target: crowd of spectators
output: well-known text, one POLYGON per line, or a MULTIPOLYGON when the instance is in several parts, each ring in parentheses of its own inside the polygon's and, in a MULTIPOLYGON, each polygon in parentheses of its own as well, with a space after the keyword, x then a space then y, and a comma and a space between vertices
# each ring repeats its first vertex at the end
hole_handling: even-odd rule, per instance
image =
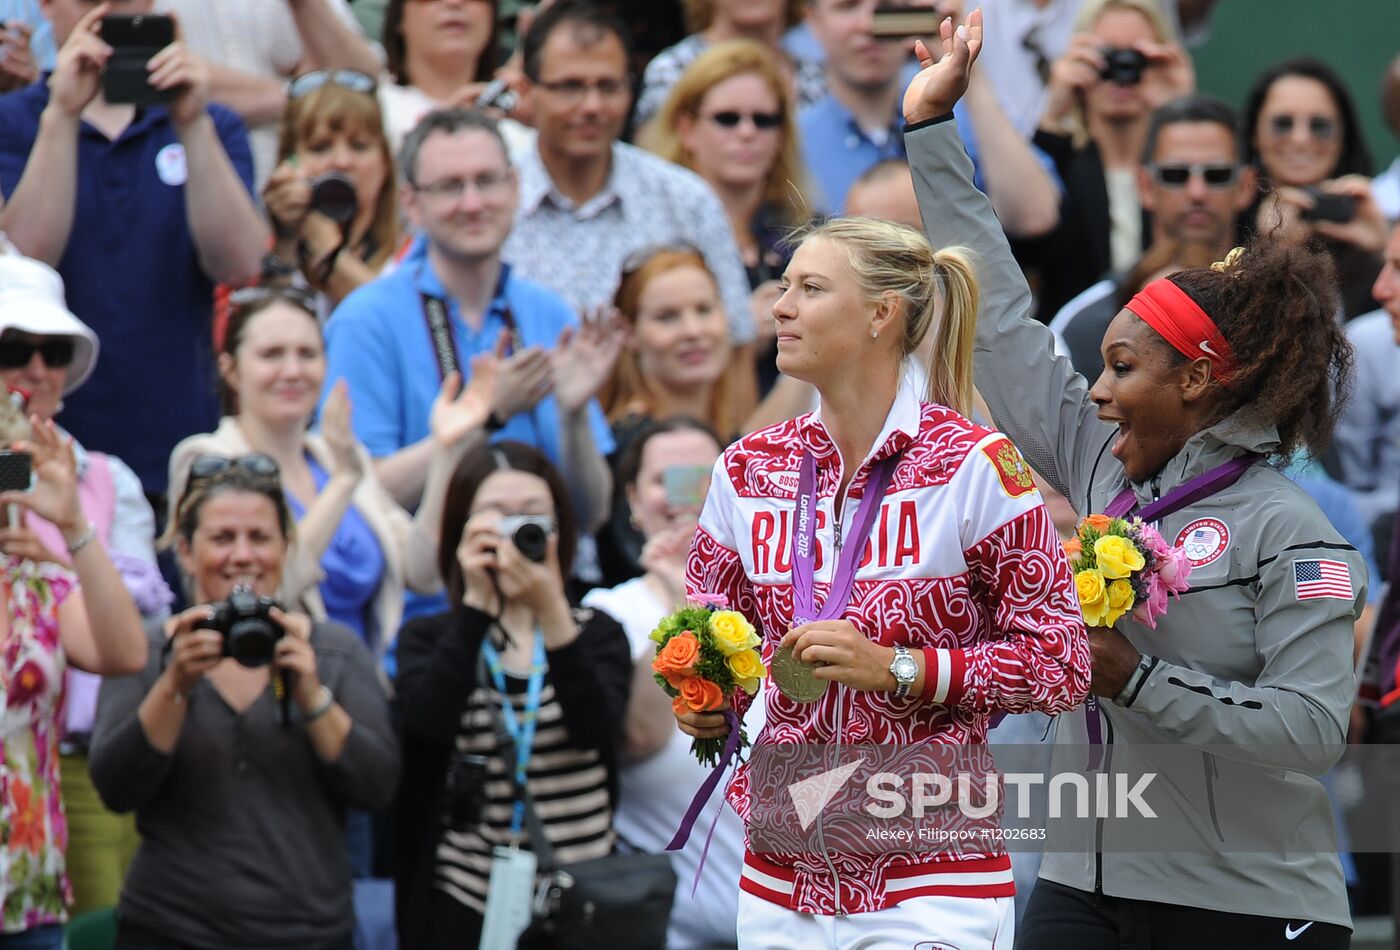
MULTIPOLYGON (((902 95, 917 66, 909 37, 876 36, 874 0, 687 0, 663 3, 462 0, 0 0, 0 378, 0 442, 32 451, 36 486, 0 533, 7 621, 2 676, 10 714, 0 778, 0 824, 34 826, 0 843, 1 950, 22 933, 55 948, 71 915, 117 907, 122 946, 475 946, 495 847, 519 838, 508 762, 490 710, 532 719, 533 748, 518 777, 549 805, 543 828, 562 861, 664 846, 701 777, 647 666, 653 625, 684 597, 684 563, 715 459, 735 438, 814 408, 814 390, 777 372, 773 312, 796 229, 833 215, 872 216, 923 230, 904 151, 902 95), (150 104, 109 100, 107 17, 170 15, 176 39, 145 62, 150 104), (276 639, 260 663, 240 663, 211 625, 230 600, 268 598, 276 639), (485 806, 466 820, 444 799, 461 754, 485 757, 485 806), (507 530, 522 519, 545 527, 547 548, 524 557, 507 530)), ((1389 575, 1400 465, 1400 159, 1377 176, 1356 106, 1380 89, 1381 112, 1400 139, 1400 56, 1373 88, 1351 89, 1326 61, 1280 57, 1234 106, 1198 88, 1191 50, 1210 31, 1213 0, 984 0, 987 43, 955 118, 975 171, 1062 351, 1091 383, 1106 371, 1099 343, 1124 303, 1156 277, 1217 261, 1250 239, 1321 246, 1336 264, 1340 321, 1355 349, 1356 387, 1328 452, 1281 461, 1384 577, 1389 575)), ((732 814, 721 820, 697 898, 689 897, 695 854, 683 853, 668 947, 731 947, 742 829, 732 814)), ((1359 700, 1353 739, 1389 712, 1399 607, 1357 624, 1357 658, 1372 643, 1375 689, 1359 700)), ((964 0, 911 1, 930 17, 964 17, 964 0)), ((905 385, 926 392, 926 364, 910 360, 905 385)), ((1030 887, 1035 857, 1017 855, 1018 882, 1030 887)))

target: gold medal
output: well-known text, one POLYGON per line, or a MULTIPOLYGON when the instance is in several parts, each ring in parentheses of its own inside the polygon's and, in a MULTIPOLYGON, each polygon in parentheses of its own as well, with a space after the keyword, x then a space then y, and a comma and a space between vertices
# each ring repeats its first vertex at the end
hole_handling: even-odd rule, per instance
POLYGON ((773 682, 785 696, 796 702, 805 703, 814 702, 824 694, 829 681, 814 677, 815 666, 794 658, 792 646, 780 648, 774 652, 770 668, 770 674, 773 682))

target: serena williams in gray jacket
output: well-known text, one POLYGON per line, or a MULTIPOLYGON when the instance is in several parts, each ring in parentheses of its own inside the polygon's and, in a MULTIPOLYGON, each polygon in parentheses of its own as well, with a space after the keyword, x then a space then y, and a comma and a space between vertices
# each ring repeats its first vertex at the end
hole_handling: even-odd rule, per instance
POLYGON ((927 235, 934 246, 966 245, 977 254, 982 300, 976 344, 975 380, 995 419, 1041 475, 1068 498, 1080 516, 1169 500, 1148 514, 1168 542, 1184 547, 1193 565, 1189 592, 1173 602, 1154 630, 1126 616, 1111 629, 1090 629, 1094 666, 1090 709, 1059 717, 1057 743, 1099 746, 1090 760, 1114 771, 1157 772, 1154 821, 1092 820, 1054 828, 1017 948, 1348 947, 1350 918, 1326 794, 1316 779, 1341 755, 1354 689, 1352 624, 1365 599, 1366 567, 1308 496, 1268 463, 1327 443, 1349 371, 1350 351, 1335 321, 1335 277, 1327 260, 1303 248, 1260 244, 1217 265, 1158 280, 1117 315, 1104 337, 1105 370, 1097 381, 1084 380, 1054 349, 1050 331, 1030 318, 1031 295, 986 198, 972 186, 972 169, 949 113, 981 42, 979 13, 956 39, 945 35, 943 60, 926 59, 905 100, 907 149, 927 235))

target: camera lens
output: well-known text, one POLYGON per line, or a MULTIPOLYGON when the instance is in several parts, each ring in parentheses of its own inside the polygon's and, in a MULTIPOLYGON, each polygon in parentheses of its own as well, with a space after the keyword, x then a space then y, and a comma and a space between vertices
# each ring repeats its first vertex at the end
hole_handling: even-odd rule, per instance
POLYGON ((246 667, 255 668, 267 665, 272 661, 276 642, 281 636, 268 621, 258 618, 236 620, 230 627, 226 640, 226 653, 246 667))
POLYGON ((526 558, 540 564, 545 560, 547 549, 548 535, 544 528, 537 524, 528 522, 518 527, 512 537, 512 543, 526 558))
POLYGON ((310 180, 311 195, 310 204, 311 209, 338 223, 345 224, 353 220, 358 212, 358 203, 353 184, 347 176, 338 172, 328 172, 310 180))

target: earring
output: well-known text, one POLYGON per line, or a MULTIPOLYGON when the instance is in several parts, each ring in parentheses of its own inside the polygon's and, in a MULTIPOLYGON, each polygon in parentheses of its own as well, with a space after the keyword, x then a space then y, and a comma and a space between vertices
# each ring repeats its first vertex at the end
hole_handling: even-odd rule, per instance
POLYGON ((872 328, 871 333, 871 339, 877 339, 879 334, 878 329, 872 328))

